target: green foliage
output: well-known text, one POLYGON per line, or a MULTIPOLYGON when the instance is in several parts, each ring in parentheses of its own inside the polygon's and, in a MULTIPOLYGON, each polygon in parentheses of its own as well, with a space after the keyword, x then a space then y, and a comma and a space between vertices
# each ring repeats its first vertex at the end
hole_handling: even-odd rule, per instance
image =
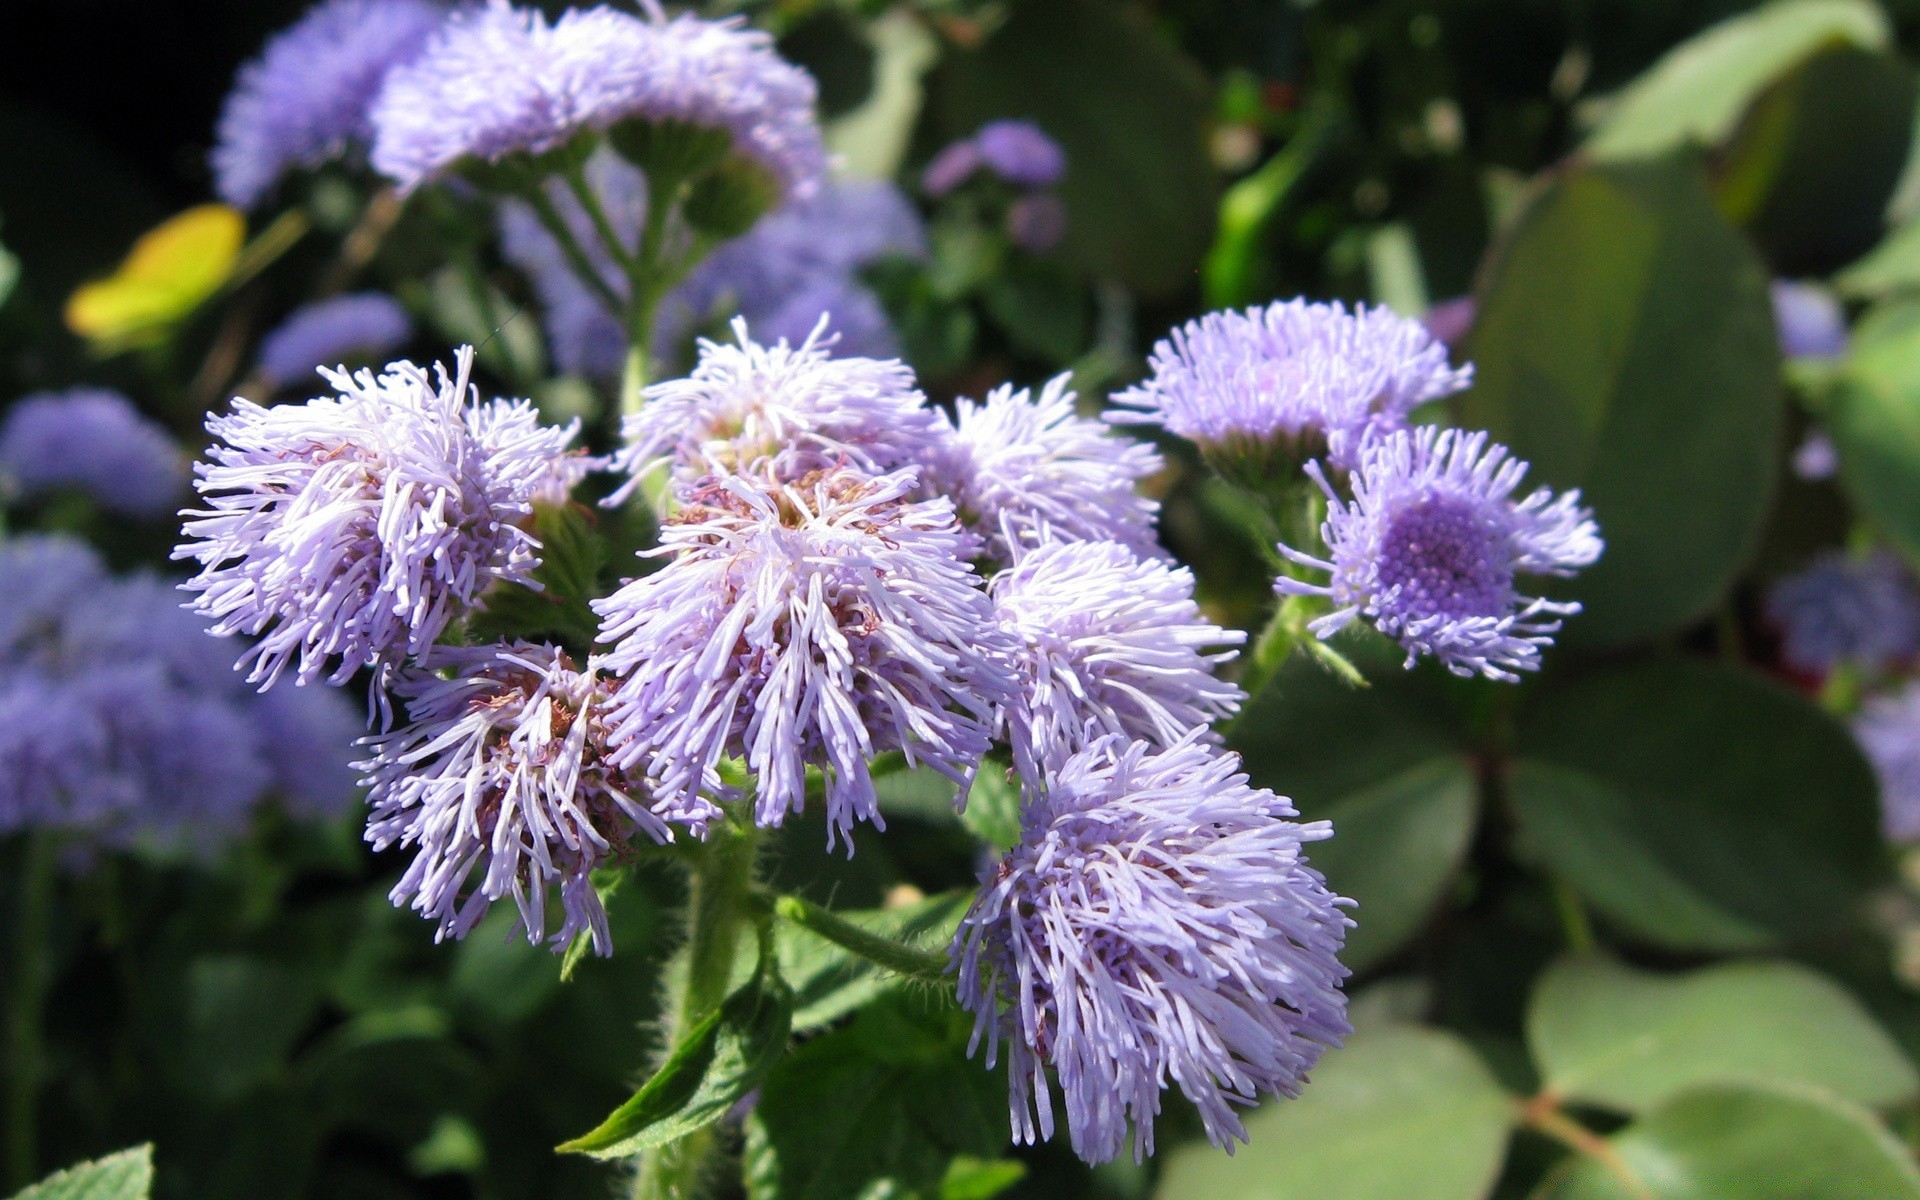
POLYGON ((599 619, 587 602, 600 594, 599 577, 607 556, 606 542, 593 530, 594 514, 577 504, 537 505, 532 530, 541 543, 540 565, 532 575, 539 588, 516 584, 499 584, 484 599, 483 605, 468 622, 474 640, 510 639, 555 640, 582 655, 597 637, 599 619))
POLYGON ((1920 559, 1920 303, 1901 300, 1886 303, 1870 311, 1855 331, 1853 348, 1841 371, 1825 417, 1841 459, 1841 476, 1851 498, 1886 537, 1912 558, 1920 559))
POLYGON ((11 1200, 148 1200, 153 1178, 152 1145, 144 1145, 76 1165, 56 1173, 16 1194, 11 1200))
MULTIPOLYGON (((795 994, 791 1028, 799 1034, 825 1027, 901 986, 899 980, 869 961, 797 925, 783 923, 777 928, 776 941, 780 972, 795 994)), ((923 899, 912 904, 872 911, 848 911, 837 914, 873 933, 915 946, 937 950, 949 943, 972 898, 969 892, 957 891, 923 899)))
POLYGON ((1570 645, 1613 646, 1646 638, 1695 620, 1720 600, 1753 547, 1767 513, 1783 413, 1767 276, 1752 250, 1716 211, 1697 168, 1683 155, 1653 161, 1575 168, 1557 177, 1531 205, 1495 256, 1469 347, 1478 374, 1458 414, 1465 425, 1486 430, 1532 464, 1533 483, 1579 488, 1598 515, 1607 550, 1601 561, 1564 590, 1587 606, 1563 635, 1570 645))

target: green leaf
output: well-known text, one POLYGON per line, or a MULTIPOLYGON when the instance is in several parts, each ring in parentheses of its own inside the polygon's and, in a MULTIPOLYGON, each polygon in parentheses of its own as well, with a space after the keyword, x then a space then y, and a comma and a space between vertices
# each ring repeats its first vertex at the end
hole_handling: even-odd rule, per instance
POLYGON ((728 996, 721 1006, 695 1025, 641 1089, 591 1132, 560 1145, 557 1150, 606 1159, 630 1157, 695 1132, 718 1120, 752 1091, 781 1058, 787 1046, 794 998, 777 971, 762 971, 728 996))
POLYGON ((1330 888, 1358 902, 1341 960, 1357 972, 1386 959, 1419 932, 1459 868, 1470 843, 1478 810, 1478 786, 1466 763, 1456 756, 1442 756, 1424 762, 1372 787, 1315 810, 1314 817, 1332 820, 1335 836, 1307 848, 1313 866, 1326 875, 1330 888))
POLYGON ((1199 69, 1137 15, 1103 0, 1052 0, 1013 6, 1011 18, 976 50, 951 52, 931 81, 946 135, 964 138, 990 118, 1030 118, 1063 146, 1069 170, 1058 191, 1069 213, 1069 231, 1059 253, 1086 272, 1116 276, 1144 297, 1163 298, 1188 286, 1212 238, 1215 210, 1215 173, 1207 157, 1208 89, 1199 69))
POLYGON ((982 1160, 968 1155, 959 1155, 952 1160, 938 1190, 939 1200, 990 1200, 1026 1177, 1025 1163, 1011 1159, 982 1160))
POLYGON ((1920 289, 1920 217, 1915 217, 1896 227, 1870 252, 1835 277, 1833 283, 1843 294, 1862 299, 1882 299, 1897 293, 1920 289))
POLYGON ((599 578, 606 554, 605 541, 593 531, 593 513, 579 503, 554 504, 536 505, 533 532, 540 542, 540 565, 532 572, 539 589, 517 584, 501 584, 488 592, 468 625, 476 639, 554 640, 583 653, 597 637, 599 621, 588 602, 600 594, 599 578))
POLYGON ((1508 789, 1522 853, 1562 878, 1621 929, 1640 939, 1680 950, 1741 951, 1826 934, 1857 918, 1867 892, 1883 872, 1874 779, 1845 728, 1808 699, 1747 672, 1704 662, 1672 660, 1610 670, 1538 697, 1519 729, 1520 760, 1512 767, 1508 789))
MULTIPOLYGON (((1920 1199, 1920 1175, 1906 1149, 1862 1109, 1817 1091, 1720 1085, 1689 1091, 1661 1106, 1611 1139, 1621 1157, 1655 1200, 1882 1200, 1920 1199)), ((1535 1195, 1540 1200, 1645 1200, 1599 1162, 1574 1159, 1535 1195)))
POLYGON ((1344 1048, 1328 1053, 1298 1100, 1269 1102, 1246 1120, 1250 1143, 1231 1156, 1202 1142, 1184 1146, 1169 1155, 1157 1200, 1406 1200, 1476 1200, 1489 1194, 1501 1171, 1514 1105, 1470 1047, 1451 1033, 1415 1026, 1390 1026, 1354 1034, 1344 1048))
POLYGON ((1753 12, 1721 22, 1675 48, 1623 92, 1586 143, 1586 150, 1601 159, 1656 155, 1688 143, 1715 145, 1729 136, 1753 99, 1769 84, 1821 50, 1843 44, 1878 50, 1888 47, 1892 34, 1879 7, 1868 0, 1778 0, 1753 12))
POLYGON ((994 759, 986 759, 976 775, 960 820, 970 832, 1000 851, 1009 850, 1018 843, 1020 835, 1021 801, 1019 784, 1005 764, 994 759))
POLYGON ((68 1168, 52 1175, 16 1194, 12 1200, 146 1200, 150 1194, 153 1173, 151 1145, 142 1145, 68 1168))
MULTIPOLYGON (((901 981, 875 964, 799 926, 783 921, 775 928, 780 974, 791 984, 794 997, 792 1025, 795 1032, 805 1032, 825 1026, 901 986, 901 981)), ((895 908, 845 912, 837 914, 877 934, 921 946, 938 947, 950 941, 973 897, 970 890, 945 893, 895 908)))
POLYGON ((195 959, 186 973, 186 1027, 182 1038, 169 1047, 168 1064, 194 1092, 221 1101, 234 1100, 284 1071, 293 1047, 317 1010, 316 981, 292 966, 239 955, 218 955, 195 959))
POLYGON ((953 1174, 957 1158, 982 1159, 1003 1151, 1010 1140, 1005 1077, 965 1058, 971 1020, 947 1000, 897 991, 862 1011, 851 1025, 806 1042, 769 1074, 747 1126, 746 1181, 750 1200, 842 1200, 854 1196, 940 1197, 948 1186, 961 1186, 968 1173, 953 1174))
POLYGON ((1920 302, 1901 300, 1875 307, 1855 328, 1851 352, 1838 378, 1825 421, 1840 455, 1842 486, 1869 519, 1911 559, 1920 560, 1920 302))
POLYGON ((1565 1100, 1633 1113, 1648 1109, 1689 1088, 1703 1084, 1745 1082, 1816 1085, 1863 1106, 1886 1107, 1915 1097, 1920 1080, 1907 1056, 1850 994, 1825 976, 1786 961, 1729 963, 1673 976, 1641 971, 1604 958, 1563 959, 1542 976, 1526 1018, 1528 1040, 1546 1088, 1565 1100))
POLYGON ((1607 542, 1603 559, 1560 590, 1583 602, 1587 610, 1567 622, 1566 642, 1615 647, 1689 623, 1717 604, 1757 540, 1769 506, 1783 418, 1779 356, 1766 272, 1745 240, 1717 213, 1694 164, 1678 156, 1663 161, 1583 167, 1562 175, 1529 207, 1491 268, 1470 344, 1477 380, 1459 408, 1463 425, 1485 428, 1533 466, 1529 484, 1581 488, 1607 542))

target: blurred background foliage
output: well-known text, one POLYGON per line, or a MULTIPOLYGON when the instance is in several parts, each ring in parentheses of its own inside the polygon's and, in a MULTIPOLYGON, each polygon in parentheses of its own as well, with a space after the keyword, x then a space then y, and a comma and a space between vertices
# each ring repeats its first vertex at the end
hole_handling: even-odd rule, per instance
MULTIPOLYGON (((1136 376, 1150 342, 1197 312, 1298 294, 1384 303, 1410 315, 1471 295, 1457 348, 1479 375, 1450 417, 1511 445, 1546 485, 1582 488, 1608 539, 1607 556, 1568 591, 1586 604, 1541 677, 1515 689, 1415 670, 1363 639, 1352 644, 1373 685, 1357 691, 1296 657, 1233 730, 1253 777, 1339 829, 1313 859, 1360 907, 1348 957, 1359 1033, 1321 1066, 1304 1098, 1260 1111, 1235 1158, 1175 1136, 1197 1126, 1175 1107, 1158 1161, 1084 1171, 1059 1146, 1009 1152, 999 1095, 943 1012, 898 996, 830 1026, 855 1004, 825 975, 810 1042, 769 1083, 747 1152, 753 1197, 1398 1197, 1919 1196, 1920 890, 1881 832, 1875 777, 1843 724, 1858 692, 1785 669, 1760 597, 1818 548, 1883 541, 1920 563, 1920 158, 1914 151, 1920 0, 1387 0, 793 0, 737 5, 820 77, 830 140, 852 172, 912 181, 936 150, 995 117, 1031 118, 1066 148, 1067 239, 1052 254, 1011 255, 968 209, 932 206, 929 262, 871 276, 929 390, 941 398, 1071 367, 1089 399, 1136 376), (1854 318, 1852 350, 1824 361, 1783 361, 1768 282, 1827 280, 1854 318), (1791 451, 1817 425, 1837 447, 1838 476, 1809 481, 1788 470, 1791 451)), ((527 1198, 607 1195, 616 1172, 551 1150, 619 1103, 654 1050, 647 1022, 669 951, 650 916, 681 901, 669 874, 642 874, 612 901, 622 951, 562 982, 550 956, 506 940, 502 918, 452 947, 385 899, 399 866, 367 854, 352 821, 322 830, 268 822, 220 862, 104 861, 54 914, 48 1075, 34 1157, 45 1167, 151 1140, 163 1198, 527 1198)), ((186 230, 182 270, 122 273, 87 312, 133 337, 114 347, 72 334, 68 296, 115 271, 139 236, 209 195, 205 150, 233 69, 304 7, 298 0, 74 0, 19 14, 0 57, 0 398, 81 381, 119 385, 188 440, 238 372, 220 356, 295 305, 358 211, 351 182, 321 177, 293 208, 316 232, 238 242, 212 227, 186 230)), ((419 358, 484 339, 494 381, 559 408, 583 382, 550 379, 526 289, 452 203, 417 203, 364 272, 422 320, 419 358)), ((822 829, 803 820, 776 839, 783 885, 856 909, 969 883, 973 842, 911 775, 890 785, 890 831, 849 863, 821 856, 822 829)), ((1172 445, 1163 531, 1221 617, 1254 626, 1268 597, 1258 529, 1172 445)), ((155 559, 170 530, 88 526, 119 563, 155 559)), ((0 932, 11 954, 30 915, 5 907, 0 932)), ((2 879, 28 867, 11 845, 2 879)))

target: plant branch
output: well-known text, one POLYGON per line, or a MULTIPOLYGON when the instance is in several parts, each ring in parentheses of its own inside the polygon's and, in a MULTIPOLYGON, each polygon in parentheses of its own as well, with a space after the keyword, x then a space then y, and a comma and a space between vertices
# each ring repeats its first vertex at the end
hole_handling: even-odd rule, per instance
POLYGON ((938 982, 946 976, 948 961, 945 954, 916 947, 872 932, 822 907, 796 896, 776 897, 771 904, 776 915, 890 971, 914 979, 938 982))

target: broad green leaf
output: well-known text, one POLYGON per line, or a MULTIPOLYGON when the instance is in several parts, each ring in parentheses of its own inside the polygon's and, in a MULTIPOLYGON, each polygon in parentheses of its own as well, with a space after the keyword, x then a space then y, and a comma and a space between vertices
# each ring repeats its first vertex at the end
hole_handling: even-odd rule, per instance
POLYGON ((968 796, 967 806, 961 815, 962 823, 976 836, 1001 851, 1010 850, 1020 838, 1021 800, 1019 783, 1005 764, 989 758, 982 763, 968 796))
POLYGON ((1808 699, 1752 674, 1715 664, 1682 660, 1607 670, 1538 697, 1522 721, 1508 789, 1522 853, 1561 878, 1621 929, 1639 939, 1680 950, 1748 951, 1827 933, 1856 919, 1868 890, 1883 871, 1874 779, 1845 728, 1808 699))
POLYGON ((1004 1152, 1010 1140, 1005 1076, 965 1057, 971 1020, 948 1001, 925 993, 896 992, 863 1010, 851 1025, 808 1041, 771 1072, 748 1122, 745 1170, 749 1200, 836 1200, 865 1195, 937 1200, 950 1185, 961 1195, 977 1195, 960 1188, 969 1172, 953 1173, 955 1160, 979 1160, 1004 1152))
POLYGON ((212 203, 184 211, 140 237, 112 276, 77 288, 68 301, 65 314, 68 327, 106 353, 153 343, 197 308, 225 283, 239 256, 245 234, 245 220, 237 210, 212 203))
POLYGON ((950 137, 965 137, 990 118, 1015 117, 1033 120, 1064 147, 1069 171, 1058 190, 1068 209, 1069 229, 1060 253, 1084 270, 1118 277, 1136 292, 1159 299, 1187 287, 1212 237, 1215 214, 1215 174, 1206 154, 1207 92, 1199 70, 1137 15, 1103 0, 1052 0, 1013 6, 1011 18, 976 50, 953 51, 932 78, 934 107, 950 137))
POLYGON ((1593 1159, 1575 1159, 1536 1193, 1538 1200, 1876 1200, 1920 1199, 1920 1176, 1909 1152, 1864 1110, 1815 1090, 1718 1085, 1687 1092, 1659 1107, 1611 1139, 1628 1169, 1644 1187, 1635 1190, 1593 1159))
POLYGON ((1862 299, 1881 299, 1899 293, 1920 289, 1920 217, 1914 217, 1895 228, 1867 254, 1834 277, 1834 284, 1843 294, 1862 299))
MULTIPOLYGON (((799 926, 782 921, 775 930, 780 973, 790 984, 795 998, 791 1024, 796 1033, 823 1027, 900 986, 900 980, 870 962, 799 926)), ((955 891, 894 908, 846 912, 839 915, 881 935, 936 949, 950 941, 973 897, 971 891, 955 891)))
POLYGON ((1470 1047, 1451 1033, 1415 1026, 1390 1026, 1354 1034, 1344 1048, 1329 1052, 1298 1099, 1270 1101, 1245 1121, 1250 1143, 1230 1156, 1202 1142, 1185 1145, 1169 1154, 1157 1200, 1408 1200, 1476 1200, 1489 1194, 1501 1171, 1514 1105, 1470 1047))
POLYGON ((1658 161, 1583 167, 1562 174, 1527 210, 1492 265, 1468 349, 1478 373, 1459 410, 1463 425, 1484 428, 1533 465, 1527 486, 1578 487, 1594 510, 1607 546, 1600 562, 1557 591, 1581 600, 1587 610, 1568 621, 1563 641, 1610 647, 1649 637, 1695 620, 1716 605, 1756 542, 1769 507, 1783 416, 1779 355, 1765 270, 1747 243, 1717 212, 1693 163, 1678 156, 1658 161))
POLYGON ((1464 760, 1444 755, 1422 763, 1379 784, 1316 809, 1313 815, 1333 822, 1334 836, 1306 848, 1313 866, 1324 874, 1334 891, 1358 902, 1349 914, 1357 924, 1348 934, 1341 960, 1352 970, 1362 971, 1396 952, 1423 927, 1464 859, 1477 820, 1478 785, 1464 760))
POLYGON ((579 503, 537 504, 533 532, 540 542, 540 564, 532 573, 538 589, 519 584, 499 584, 484 596, 481 609, 470 618, 470 630, 477 639, 555 640, 583 653, 597 637, 599 620, 588 604, 601 593, 599 578, 606 555, 606 543, 593 529, 594 514, 579 503))
POLYGON ((1011 1159, 984 1160, 962 1154, 952 1160, 938 1190, 938 1200, 990 1200, 1020 1181, 1026 1174, 1025 1163, 1011 1159))
POLYGON ((239 955, 217 955, 196 959, 186 971, 186 1035, 169 1048, 169 1064, 195 1092, 221 1101, 232 1100, 283 1072, 295 1043, 318 1008, 317 982, 291 965, 239 955))
POLYGON ((1892 33, 1879 7, 1868 0, 1778 0, 1753 12, 1721 22, 1675 48, 1625 90, 1585 144, 1590 153, 1606 159, 1656 155, 1688 143, 1715 145, 1730 135, 1748 106, 1764 87, 1819 51, 1841 44, 1879 50, 1889 45, 1892 33))
POLYGON ((153 1173, 151 1145, 142 1145, 62 1170, 17 1193, 11 1200, 147 1200, 151 1190, 153 1173))
POLYGON ((1856 1000, 1835 982, 1800 965, 1784 962, 1733 962, 1673 976, 1642 971, 1602 958, 1572 958, 1554 965, 1542 978, 1529 1006, 1527 1036, 1546 1088, 1566 1100, 1632 1113, 1643 1111, 1690 1087, 1711 1083, 1753 1082, 1815 1085, 1859 1104, 1880 1108, 1912 1098, 1920 1088, 1913 1064, 1856 1000))
POLYGON ((717 1120, 758 1086, 786 1050, 793 1007, 793 995, 776 970, 760 973, 729 995, 719 1008, 694 1025, 642 1088, 595 1129, 556 1148, 560 1152, 582 1153, 605 1159, 630 1157, 698 1131, 717 1120))
POLYGON ((1901 300, 1886 303, 1869 312, 1854 330, 1851 352, 1842 369, 1825 420, 1841 459, 1841 481, 1852 500, 1911 559, 1920 560, 1920 302, 1901 300))

